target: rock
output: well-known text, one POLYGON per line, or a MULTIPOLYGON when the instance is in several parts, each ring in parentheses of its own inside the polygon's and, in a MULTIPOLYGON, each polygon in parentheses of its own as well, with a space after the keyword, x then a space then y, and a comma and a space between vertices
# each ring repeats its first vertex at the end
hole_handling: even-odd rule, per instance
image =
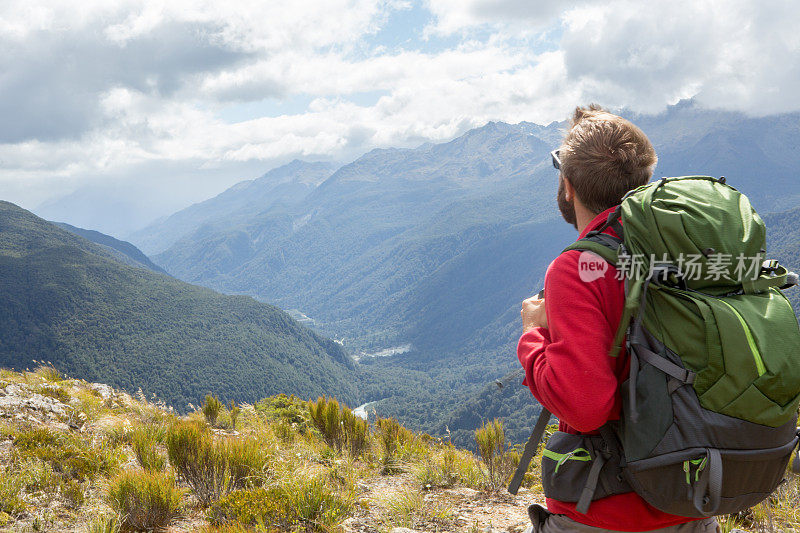
POLYGON ((47 413, 51 413, 60 416, 67 416, 67 406, 61 402, 53 398, 34 393, 31 397, 26 400, 27 406, 31 409, 47 413))
POLYGON ((420 533, 416 530, 415 530, 403 527, 395 527, 391 529, 390 529, 389 533, 420 533))
POLYGON ((99 383, 91 383, 89 386, 91 390, 95 391, 103 400, 109 400, 113 398, 115 394, 114 389, 108 385, 99 383))
POLYGON ((21 386, 12 383, 5 387, 5 394, 8 396, 20 396, 25 395, 25 392, 27 392, 27 386, 23 389, 21 386))

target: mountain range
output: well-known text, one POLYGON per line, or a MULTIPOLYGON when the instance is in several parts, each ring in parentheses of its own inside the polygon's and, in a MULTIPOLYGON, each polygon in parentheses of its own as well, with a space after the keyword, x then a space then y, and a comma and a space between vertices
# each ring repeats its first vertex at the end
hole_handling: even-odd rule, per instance
MULTIPOLYGON (((366 380, 362 390, 381 413, 396 415, 414 427, 438 433, 474 425, 476 405, 514 396, 514 403, 526 402, 518 427, 520 436, 535 405, 513 389, 500 391, 491 383, 517 367, 515 354, 519 301, 540 289, 546 266, 576 235, 559 217, 555 205, 557 174, 550 164, 549 152, 559 145, 567 124, 490 123, 445 143, 428 143, 413 149, 377 149, 335 170, 297 161, 178 213, 131 236, 131 240, 153 254, 154 261, 179 278, 228 293, 247 294, 303 317, 318 331, 341 340, 358 358, 366 380), (268 176, 277 174, 284 185, 318 170, 319 184, 310 184, 305 195, 281 196, 268 176), (386 389, 375 385, 400 368, 403 378, 386 389)), ((736 113, 700 109, 691 102, 683 102, 658 115, 623 113, 648 133, 660 157, 655 175, 724 174, 730 183, 747 194, 762 213, 779 212, 800 204, 800 194, 794 185, 800 164, 800 114, 755 118, 736 113)), ((505 406, 481 411, 477 417, 488 417, 505 406)))

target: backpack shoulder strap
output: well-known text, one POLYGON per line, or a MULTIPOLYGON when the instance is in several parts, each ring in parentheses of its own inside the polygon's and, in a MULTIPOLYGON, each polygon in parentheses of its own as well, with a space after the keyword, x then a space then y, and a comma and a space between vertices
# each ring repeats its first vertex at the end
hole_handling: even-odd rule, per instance
POLYGON ((595 230, 588 232, 586 236, 565 248, 562 253, 570 250, 589 251, 596 254, 616 268, 619 262, 620 248, 623 244, 623 229, 620 222, 621 208, 618 206, 608 217, 605 223, 595 230), (615 237, 609 234, 603 233, 608 227, 612 228, 619 237, 615 237))
POLYGON ((619 262, 619 249, 623 242, 622 240, 607 234, 599 234, 591 236, 587 236, 575 242, 563 250, 562 253, 573 250, 584 251, 589 251, 599 256, 610 264, 616 268, 619 262))

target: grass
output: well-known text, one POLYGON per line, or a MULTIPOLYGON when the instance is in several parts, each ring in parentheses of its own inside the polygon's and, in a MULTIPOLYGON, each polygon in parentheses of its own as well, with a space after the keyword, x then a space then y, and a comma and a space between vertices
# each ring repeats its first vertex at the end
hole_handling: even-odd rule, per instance
POLYGON ((384 502, 388 513, 386 518, 387 526, 402 527, 430 530, 434 528, 445 527, 453 523, 455 516, 453 511, 450 507, 431 498, 426 498, 426 494, 418 489, 410 489, 388 497, 384 502))
POLYGON ((161 452, 160 447, 164 442, 166 437, 166 428, 161 425, 148 424, 137 427, 130 432, 127 439, 130 443, 138 463, 144 470, 151 471, 164 471, 166 467, 167 459, 165 455, 161 452))
POLYGON ((449 488, 458 485, 476 489, 484 488, 485 475, 480 465, 472 453, 458 449, 450 444, 444 444, 431 449, 430 453, 420 461, 416 463, 414 470, 414 478, 419 487, 428 490, 438 488, 449 488))
POLYGON ((63 378, 61 374, 51 362, 40 361, 38 366, 34 369, 33 374, 49 382, 54 383, 60 382, 63 378))
POLYGON ((303 529, 307 531, 326 531, 337 525, 348 515, 354 504, 354 494, 349 490, 333 490, 319 476, 297 475, 280 483, 265 487, 234 491, 212 505, 208 514, 212 524, 219 526, 241 525, 260 528, 286 530, 303 529))
POLYGON ((120 516, 120 530, 125 531, 162 531, 182 511, 182 502, 184 491, 176 486, 173 478, 169 475, 158 472, 134 471, 125 471, 110 481, 107 498, 109 504, 120 516))
POLYGON ((101 442, 94 445, 78 436, 45 428, 36 428, 21 431, 15 435, 13 442, 13 451, 16 461, 32 460, 39 460, 49 464, 65 481, 73 480, 84 481, 93 479, 99 475, 108 475, 114 472, 119 466, 121 458, 117 450, 101 442))

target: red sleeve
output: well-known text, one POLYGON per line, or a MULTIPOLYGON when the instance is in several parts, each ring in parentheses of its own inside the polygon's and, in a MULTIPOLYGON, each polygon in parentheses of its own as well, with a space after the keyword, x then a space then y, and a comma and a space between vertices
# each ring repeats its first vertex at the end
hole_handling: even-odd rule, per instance
POLYGON ((591 281, 581 281, 578 270, 578 263, 581 252, 572 251, 561 254, 550 266, 545 277, 545 305, 549 328, 534 328, 521 336, 517 349, 518 357, 525 370, 525 383, 541 404, 567 425, 582 433, 595 431, 608 420, 618 419, 620 410, 619 385, 620 359, 608 356, 624 305, 624 291, 622 283, 616 279, 616 270, 610 267, 601 278, 591 281))

